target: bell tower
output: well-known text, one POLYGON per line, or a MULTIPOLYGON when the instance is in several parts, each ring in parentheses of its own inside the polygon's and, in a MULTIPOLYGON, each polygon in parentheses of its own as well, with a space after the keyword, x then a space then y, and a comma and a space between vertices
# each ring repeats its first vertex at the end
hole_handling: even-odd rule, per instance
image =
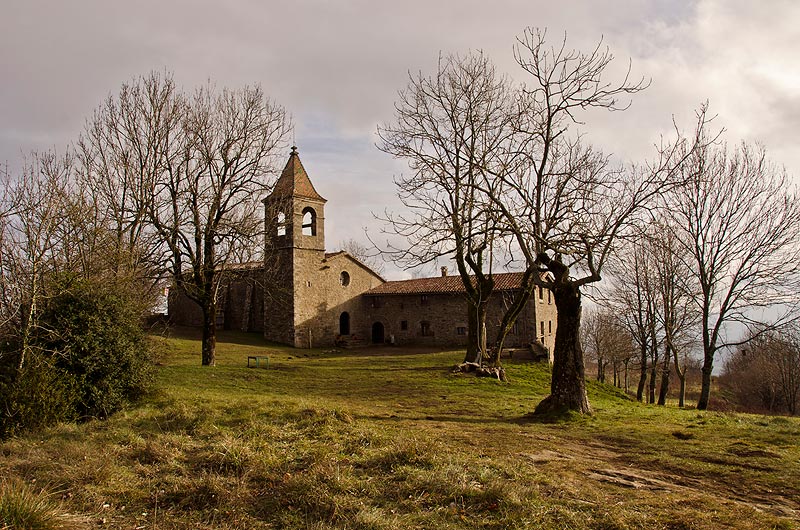
POLYGON ((300 346, 303 339, 298 336, 298 323, 310 309, 314 277, 318 274, 325 256, 324 206, 327 201, 315 189, 300 160, 297 148, 293 146, 288 160, 271 194, 264 199, 265 213, 265 311, 264 333, 267 339, 300 346))
POLYGON ((266 213, 267 246, 276 249, 298 249, 324 251, 325 247, 324 236, 324 206, 327 201, 317 193, 300 160, 297 148, 292 146, 289 159, 276 184, 273 191, 264 201, 266 213))

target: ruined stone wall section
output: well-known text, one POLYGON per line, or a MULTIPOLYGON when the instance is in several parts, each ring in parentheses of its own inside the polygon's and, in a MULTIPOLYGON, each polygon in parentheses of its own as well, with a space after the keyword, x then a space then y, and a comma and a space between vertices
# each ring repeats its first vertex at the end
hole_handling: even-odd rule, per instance
POLYGON ((172 325, 180 326, 201 327, 203 324, 203 316, 201 306, 178 290, 173 288, 169 290, 168 301, 168 316, 169 320, 172 325))

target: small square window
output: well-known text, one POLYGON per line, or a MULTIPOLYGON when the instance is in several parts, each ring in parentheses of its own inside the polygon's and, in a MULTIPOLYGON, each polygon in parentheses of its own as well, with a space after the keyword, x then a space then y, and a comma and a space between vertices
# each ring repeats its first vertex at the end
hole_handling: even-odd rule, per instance
POLYGON ((371 307, 374 308, 381 308, 383 304, 382 302, 382 298, 378 296, 373 296, 375 297, 371 297, 371 307))
POLYGON ((462 336, 466 335, 467 331, 467 328, 465 327, 457 327, 456 332, 457 330, 457 335, 462 336))
POLYGON ((421 300, 421 305, 427 305, 429 304, 429 300, 428 295, 423 294, 421 297, 420 302, 421 300))

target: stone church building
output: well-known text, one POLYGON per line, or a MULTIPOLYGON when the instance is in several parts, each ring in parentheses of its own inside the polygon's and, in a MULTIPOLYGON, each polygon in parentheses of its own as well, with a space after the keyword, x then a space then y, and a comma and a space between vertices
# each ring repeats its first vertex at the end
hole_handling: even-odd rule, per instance
MULTIPOLYGON (((443 266, 441 276, 388 282, 366 265, 343 251, 329 253, 325 251, 325 200, 315 189, 300 160, 297 149, 293 147, 288 161, 271 194, 264 199, 266 236, 265 262, 230 265, 227 279, 220 288, 217 323, 220 328, 259 332, 268 340, 301 348, 370 344, 405 344, 463 346, 467 341, 467 304, 460 276, 449 276, 443 266)), ((549 290, 539 289, 519 318, 505 345, 509 347, 526 347, 531 344, 544 345, 538 350, 553 352, 556 321, 555 305, 549 290)), ((511 295, 520 285, 521 273, 495 274, 496 287, 487 312, 487 330, 489 338, 494 336, 511 295)), ((169 298, 169 318, 173 324, 199 326, 203 319, 199 306, 180 293, 172 292, 169 298)))

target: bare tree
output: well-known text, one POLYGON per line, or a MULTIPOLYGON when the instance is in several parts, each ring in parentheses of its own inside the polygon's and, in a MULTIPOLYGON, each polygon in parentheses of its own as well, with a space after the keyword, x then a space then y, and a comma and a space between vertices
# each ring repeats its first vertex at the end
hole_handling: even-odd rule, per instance
POLYGON ((683 259, 679 256, 679 245, 674 227, 664 220, 655 223, 647 242, 652 250, 657 281, 658 305, 656 316, 663 333, 664 356, 658 400, 659 405, 665 404, 670 382, 670 361, 672 360, 680 383, 679 394, 679 407, 685 407, 686 375, 690 353, 696 342, 700 315, 693 303, 693 293, 697 292, 695 280, 683 259))
POLYGON ((97 211, 98 221, 109 227, 113 239, 106 253, 117 261, 113 269, 118 274, 136 276, 151 289, 157 288, 165 272, 166 246, 161 244, 147 217, 147 183, 158 180, 170 166, 176 166, 181 147, 181 121, 184 117, 185 104, 170 74, 153 73, 123 85, 118 94, 109 96, 87 121, 77 144, 77 155, 80 163, 79 178, 86 199, 97 211))
POLYGON ((583 318, 581 330, 583 347, 588 357, 596 362, 597 368, 597 381, 606 382, 606 370, 611 364, 614 386, 621 386, 622 382, 619 373, 620 367, 624 361, 631 357, 631 348, 630 337, 615 314, 607 308, 592 308, 583 318))
POLYGON ((215 365, 217 296, 226 265, 234 259, 240 260, 250 251, 257 252, 263 238, 263 221, 260 212, 260 199, 267 195, 270 177, 275 175, 275 157, 285 142, 288 128, 284 109, 269 101, 258 86, 233 91, 224 89, 219 93, 210 85, 200 89, 186 101, 185 114, 181 121, 181 149, 175 165, 170 165, 158 179, 147 182, 148 219, 167 248, 170 268, 177 288, 199 304, 203 312, 202 365, 215 365))
POLYGON ((47 295, 48 277, 64 269, 64 257, 72 251, 71 246, 63 237, 68 224, 66 201, 72 176, 73 158, 69 155, 59 156, 51 152, 33 153, 26 159, 21 175, 9 182, 10 187, 6 189, 7 199, 13 206, 6 214, 3 224, 2 247, 0 251, 0 266, 2 270, 4 318, 15 324, 18 341, 17 370, 21 370, 32 353, 34 334, 38 328, 40 306, 47 295))
POLYGON ((743 342, 726 337, 729 325, 741 324, 767 330, 790 318, 791 310, 797 301, 800 248, 797 243, 800 232, 800 205, 796 192, 791 189, 785 172, 767 162, 764 149, 743 144, 735 148, 706 144, 694 148, 682 167, 687 185, 674 190, 669 204, 678 232, 679 254, 685 257, 698 288, 693 294, 693 303, 700 314, 703 352, 702 385, 698 408, 704 411, 709 404, 713 366, 716 352, 743 342), (777 315, 769 327, 758 321, 761 313, 770 307, 777 315))
POLYGON ((275 173, 275 158, 289 131, 284 109, 267 99, 259 87, 217 91, 210 83, 188 96, 176 89, 171 77, 152 74, 146 78, 124 85, 116 98, 109 98, 89 123, 81 144, 84 163, 90 178, 99 184, 98 199, 106 206, 105 213, 115 223, 121 248, 129 248, 140 241, 145 241, 149 250, 146 256, 170 274, 175 287, 201 306, 203 315, 202 365, 215 365, 217 297, 228 263, 264 259, 263 238, 264 223, 259 200, 266 195, 275 173))
POLYGON ((468 305, 468 346, 465 361, 480 361, 485 354, 485 321, 488 300, 494 288, 492 255, 501 236, 495 214, 486 195, 495 191, 491 183, 488 190, 481 190, 478 181, 493 182, 489 175, 506 172, 512 169, 515 135, 514 94, 507 80, 498 75, 487 57, 481 53, 471 53, 464 57, 452 56, 440 58, 437 75, 430 77, 412 76, 406 89, 399 93, 395 122, 379 128, 379 149, 408 162, 411 173, 395 179, 402 202, 411 213, 397 215, 385 214, 391 233, 402 236, 405 246, 391 249, 393 257, 407 266, 430 263, 443 257, 453 257, 465 288, 468 305))
POLYGON ((587 413, 591 411, 585 391, 583 353, 579 340, 581 316, 581 287, 599 280, 614 247, 631 232, 636 221, 658 195, 676 183, 677 143, 661 147, 656 161, 641 167, 626 168, 615 166, 606 155, 581 143, 579 135, 570 134, 570 127, 579 122, 578 113, 588 108, 623 109, 628 105, 617 98, 641 91, 646 85, 643 81, 631 82, 626 74, 617 84, 603 80, 613 55, 599 46, 587 54, 569 50, 563 41, 560 46, 547 47, 544 31, 528 30, 519 41, 516 50, 517 61, 528 76, 520 128, 530 138, 525 150, 533 171, 499 176, 504 182, 504 195, 494 197, 494 205, 502 215, 504 227, 512 233, 528 270, 544 270, 550 274, 532 276, 535 283, 553 291, 558 313, 558 322, 550 396, 537 406, 536 413, 571 410, 587 413))
POLYGON ((612 266, 612 287, 607 295, 609 303, 627 330, 636 346, 639 375, 636 394, 637 401, 643 401, 648 378, 652 353, 658 346, 656 329, 657 283, 652 255, 645 243, 646 239, 641 233, 638 238, 634 238, 617 251, 617 257, 612 266))

